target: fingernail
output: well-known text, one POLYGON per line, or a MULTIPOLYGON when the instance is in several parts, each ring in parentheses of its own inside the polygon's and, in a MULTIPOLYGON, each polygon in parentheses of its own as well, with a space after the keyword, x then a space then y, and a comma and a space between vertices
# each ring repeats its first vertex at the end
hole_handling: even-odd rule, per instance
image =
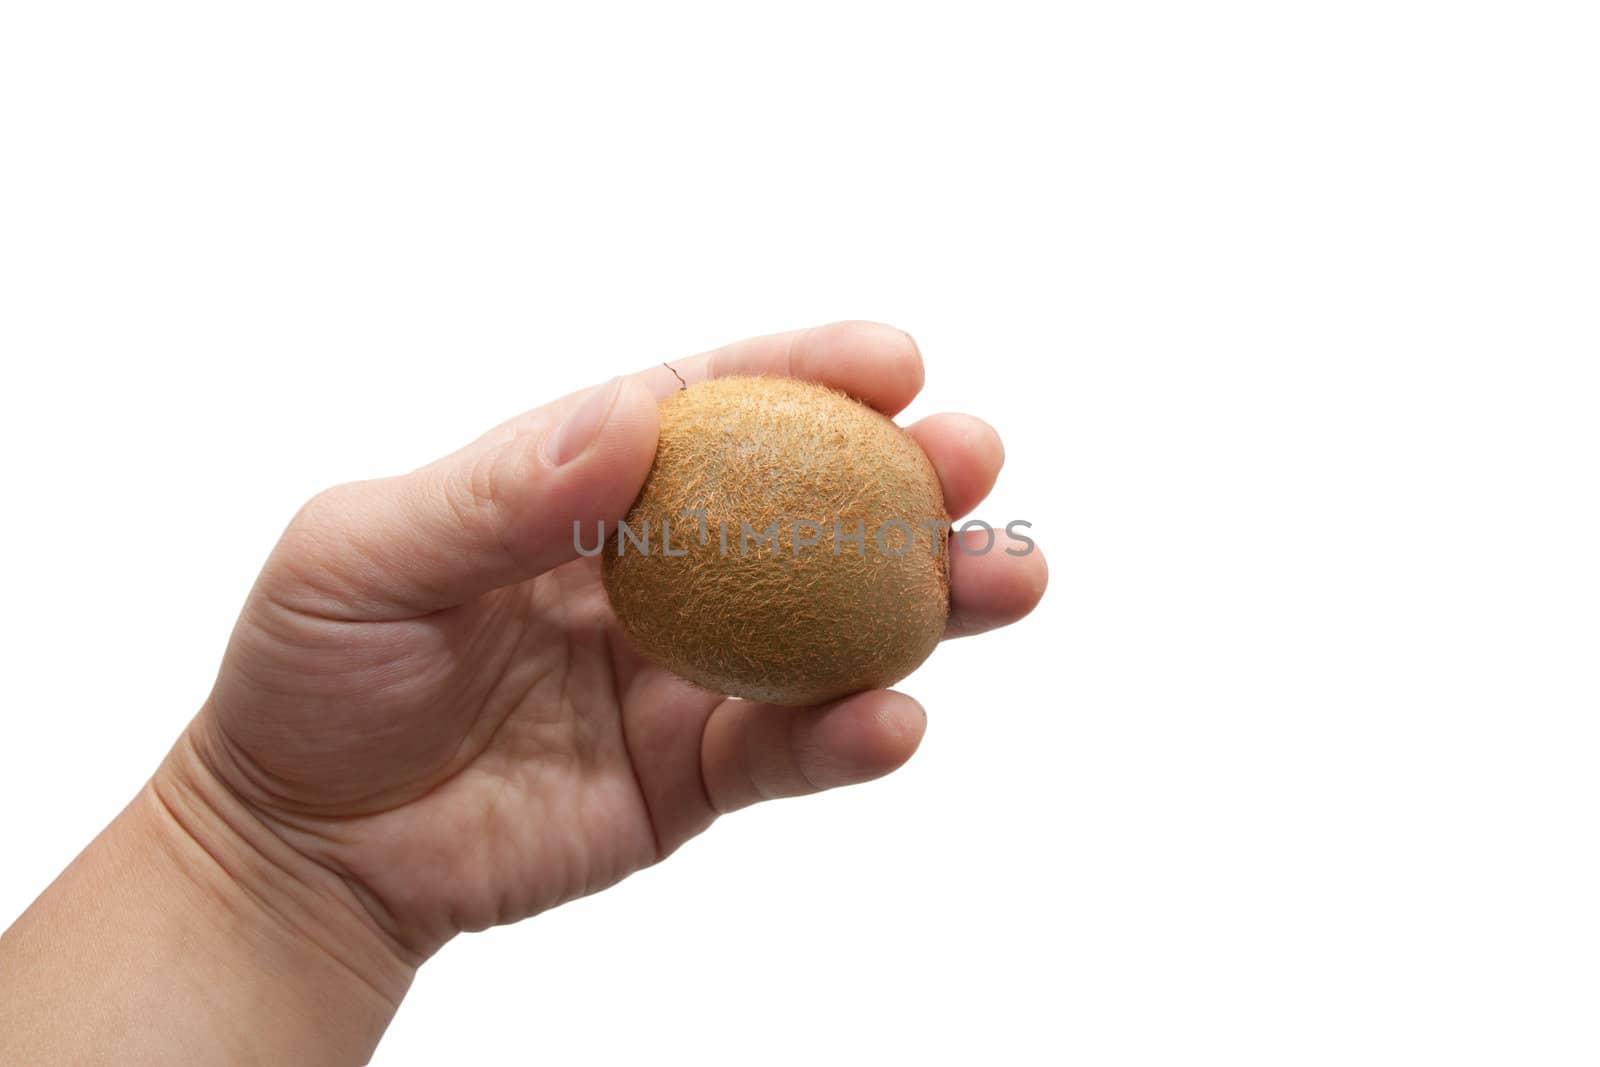
POLYGON ((574 460, 596 439, 615 401, 622 379, 618 377, 590 390, 544 442, 545 457, 552 466, 561 466, 574 460))

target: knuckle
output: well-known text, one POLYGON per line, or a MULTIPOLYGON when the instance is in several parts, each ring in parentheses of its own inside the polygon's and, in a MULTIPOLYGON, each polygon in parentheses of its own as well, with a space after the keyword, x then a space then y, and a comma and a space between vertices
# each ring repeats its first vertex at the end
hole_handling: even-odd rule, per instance
POLYGON ((326 532, 337 523, 338 518, 347 511, 349 499, 355 483, 343 483, 321 489, 299 507, 289 523, 289 533, 298 536, 313 536, 326 532))
POLYGON ((473 541, 496 550, 510 560, 516 560, 515 547, 507 532, 515 528, 514 496, 507 485, 503 449, 491 449, 468 462, 450 479, 444 494, 455 524, 473 541))

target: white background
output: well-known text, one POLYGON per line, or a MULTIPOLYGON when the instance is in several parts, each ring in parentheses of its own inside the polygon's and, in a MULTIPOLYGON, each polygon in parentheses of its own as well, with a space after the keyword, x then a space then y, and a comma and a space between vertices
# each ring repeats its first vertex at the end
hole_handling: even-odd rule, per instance
POLYGON ((378 1063, 1593 1063, 1600 1054, 1600 594, 1596 361, 1600 353, 1600 40, 1586 4, 1481 3, 947 5, 84 4, 55 1, 0 7, 0 487, 5 495, 0 920, 8 923, 135 791, 205 695, 238 604, 278 531, 301 500, 328 483, 410 469, 509 415, 592 381, 747 335, 850 316, 889 320, 917 335, 929 385, 908 416, 964 408, 999 427, 1009 462, 981 517, 1030 519, 1053 564, 1045 604, 1015 630, 949 645, 904 685, 932 714, 923 751, 882 783, 730 816, 659 869, 519 926, 460 939, 425 968, 378 1054, 378 1063))

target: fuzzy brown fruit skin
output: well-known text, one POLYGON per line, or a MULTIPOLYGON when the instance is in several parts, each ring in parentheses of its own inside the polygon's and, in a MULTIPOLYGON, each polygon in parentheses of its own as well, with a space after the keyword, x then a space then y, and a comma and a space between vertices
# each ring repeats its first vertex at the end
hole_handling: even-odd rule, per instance
POLYGON ((948 521, 937 475, 920 445, 888 418, 837 391, 801 379, 736 377, 711 380, 674 393, 661 403, 659 443, 651 471, 626 520, 631 531, 650 530, 648 554, 608 526, 603 563, 604 586, 621 624, 643 656, 708 690, 785 705, 807 705, 898 682, 926 659, 943 634, 948 612, 948 548, 944 532, 918 524, 948 521), (801 526, 800 541, 816 535, 818 544, 795 546, 795 520, 818 524, 820 533, 801 526), (662 523, 670 523, 670 549, 685 556, 663 554, 662 523), (757 539, 775 521, 779 535, 769 544, 757 539), (859 550, 849 539, 859 521, 864 543, 859 550), (910 527, 884 526, 882 547, 874 533, 892 519, 910 527), (699 520, 690 510, 705 512, 704 544, 699 520), (834 522, 841 534, 834 553, 834 522))

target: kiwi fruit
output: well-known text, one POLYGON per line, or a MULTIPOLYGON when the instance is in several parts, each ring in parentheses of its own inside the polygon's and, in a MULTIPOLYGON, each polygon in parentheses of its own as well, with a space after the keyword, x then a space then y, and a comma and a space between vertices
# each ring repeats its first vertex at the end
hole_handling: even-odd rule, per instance
POLYGON ((601 569, 609 601, 629 638, 647 659, 708 690, 782 705, 808 705, 897 682, 921 664, 939 641, 947 621, 949 596, 948 519, 936 471, 918 444, 889 418, 840 392, 812 382, 779 377, 727 377, 677 390, 660 404, 659 445, 646 481, 622 525, 607 528, 601 569))

